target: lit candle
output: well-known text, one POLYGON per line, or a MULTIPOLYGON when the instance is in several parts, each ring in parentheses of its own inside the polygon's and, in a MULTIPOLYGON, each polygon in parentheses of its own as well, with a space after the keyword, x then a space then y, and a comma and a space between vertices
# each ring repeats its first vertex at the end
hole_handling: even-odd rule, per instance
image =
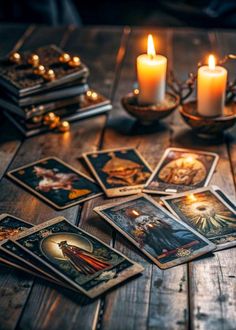
POLYGON ((138 99, 140 104, 152 104, 161 103, 165 100, 166 79, 167 57, 160 55, 156 55, 154 44, 153 40, 152 35, 148 35, 148 41, 147 54, 143 54, 137 57, 137 75, 139 87, 139 94, 138 99))
POLYGON ((200 115, 208 117, 221 116, 223 112, 225 101, 226 88, 227 76, 227 70, 220 66, 215 66, 215 59, 213 55, 209 55, 208 66, 204 66, 200 67, 198 71, 197 90, 198 112, 200 115))

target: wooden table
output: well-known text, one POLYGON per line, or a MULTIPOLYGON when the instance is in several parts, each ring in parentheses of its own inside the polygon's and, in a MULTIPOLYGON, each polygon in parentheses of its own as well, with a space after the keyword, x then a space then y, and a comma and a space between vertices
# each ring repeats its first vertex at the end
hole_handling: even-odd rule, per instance
POLYGON ((211 31, 188 29, 160 29, 152 30, 106 27, 90 27, 77 30, 72 27, 47 28, 49 27, 3 25, 0 29, 0 56, 4 55, 14 48, 29 49, 45 44, 54 43, 63 46, 65 50, 78 53, 91 70, 91 85, 112 99, 114 108, 108 118, 104 115, 72 124, 71 132, 64 135, 50 133, 25 140, 7 120, 2 121, 0 133, 0 211, 11 213, 35 224, 39 223, 61 214, 74 223, 108 243, 131 258, 143 264, 145 268, 143 275, 115 289, 96 300, 90 301, 85 297, 52 285, 47 282, 1 266, 0 277, 0 329, 99 329, 122 330, 133 329, 172 330, 189 329, 236 329, 236 247, 215 253, 214 257, 202 258, 193 262, 162 271, 92 212, 93 207, 105 202, 103 197, 86 202, 81 206, 72 207, 62 212, 58 212, 4 177, 6 171, 47 156, 57 156, 77 168, 86 171, 80 160, 81 153, 105 148, 131 146, 136 147, 154 168, 165 149, 170 146, 188 147, 217 152, 221 158, 211 182, 222 188, 233 198, 235 197, 236 153, 235 128, 225 135, 224 141, 202 140, 194 137, 177 112, 152 129, 142 128, 130 117, 125 113, 120 104, 120 99, 126 92, 131 91, 135 80, 135 59, 140 52, 145 50, 147 33, 153 32, 158 38, 157 51, 168 56, 169 68, 173 68, 180 79, 186 78, 187 73, 196 69, 196 63, 212 50, 222 57, 225 53, 236 52, 236 32, 228 31, 211 31))

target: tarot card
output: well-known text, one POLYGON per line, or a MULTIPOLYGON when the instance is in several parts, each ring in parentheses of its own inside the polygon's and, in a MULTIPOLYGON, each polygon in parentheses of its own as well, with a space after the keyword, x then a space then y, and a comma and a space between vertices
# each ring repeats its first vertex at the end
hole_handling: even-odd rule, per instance
POLYGON ((24 250, 9 239, 28 229, 33 227, 33 225, 23 220, 8 214, 2 214, 0 217, 0 261, 7 265, 27 272, 33 275, 39 276, 52 281, 58 283, 50 273, 48 273, 46 268, 41 268, 39 273, 38 267, 37 269, 31 257, 26 254, 24 250))
POLYGON ((8 172, 8 176, 12 179, 38 196, 53 206, 58 209, 64 209, 98 196, 102 194, 100 187, 91 179, 82 173, 76 170, 62 161, 54 157, 49 157, 8 172))
POLYGON ((217 154, 208 152, 176 148, 168 148, 165 152, 159 163, 145 186, 143 191, 155 194, 163 194, 167 195, 191 190, 206 186, 209 182, 214 171, 219 158, 217 154))
POLYGON ((87 164, 107 196, 107 197, 111 197, 135 194, 141 192, 147 180, 150 176, 152 172, 149 166, 136 149, 130 148, 122 148, 118 149, 112 149, 89 153, 83 155, 87 164))
POLYGON ((88 296, 94 298, 112 287, 137 274, 143 271, 143 267, 129 259, 117 251, 102 242, 93 236, 78 228, 70 223, 64 217, 58 217, 33 228, 13 239, 13 241, 20 246, 37 260, 41 264, 49 267, 56 275, 74 288, 88 296))
POLYGON ((162 269, 166 269, 191 260, 215 249, 215 245, 187 225, 178 220, 150 197, 144 194, 141 194, 137 196, 129 198, 122 202, 109 204, 94 208, 97 213, 126 237, 145 254, 158 266, 162 269))
MULTIPOLYGON (((219 193, 220 189, 216 186, 214 190, 212 187, 207 187, 188 192, 174 195, 175 196, 162 198, 162 200, 172 213, 203 235, 206 237, 217 246, 217 250, 236 245, 236 213, 235 208, 232 208, 231 205, 226 202, 219 193)), ((223 193, 226 198, 226 200, 233 204, 233 202, 223 193)))

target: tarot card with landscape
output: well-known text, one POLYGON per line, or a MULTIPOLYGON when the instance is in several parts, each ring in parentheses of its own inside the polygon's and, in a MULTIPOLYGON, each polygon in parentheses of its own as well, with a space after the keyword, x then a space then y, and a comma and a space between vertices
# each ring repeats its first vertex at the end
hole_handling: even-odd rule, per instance
POLYGON ((93 210, 119 231, 135 245, 155 263, 161 268, 165 269, 191 260, 215 249, 215 245, 187 225, 178 220, 171 214, 153 200, 148 195, 140 195, 128 198, 124 201, 97 207, 93 210))

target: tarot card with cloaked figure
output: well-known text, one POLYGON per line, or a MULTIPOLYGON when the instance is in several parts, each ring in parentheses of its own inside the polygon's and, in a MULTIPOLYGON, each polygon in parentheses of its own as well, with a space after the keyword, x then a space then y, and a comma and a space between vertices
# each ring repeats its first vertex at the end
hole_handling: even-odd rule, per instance
POLYGON ((91 179, 84 174, 78 171, 62 161, 54 157, 48 157, 27 165, 8 172, 8 176, 15 181, 53 206, 58 209, 64 209, 98 196, 102 194, 101 188, 91 179))
POLYGON ((207 186, 213 174, 219 158, 217 154, 209 152, 176 148, 168 148, 165 152, 159 163, 142 191, 154 194, 163 194, 167 195, 199 188, 202 187, 207 186))
POLYGON ((97 213, 126 237, 155 263, 162 269, 166 269, 191 260, 215 249, 215 245, 190 227, 176 218, 164 208, 158 204, 150 197, 144 194, 141 194, 134 197, 131 197, 122 202, 118 202, 94 208, 97 213))
POLYGON ((183 221, 190 225, 193 228, 206 237, 217 246, 217 250, 236 245, 236 212, 235 205, 226 194, 222 192, 220 188, 213 186, 211 187, 203 188, 184 193, 173 195, 175 196, 162 198, 162 200, 171 212, 183 221))
POLYGON ((21 247, 38 261, 40 270, 41 265, 49 267, 59 279, 70 285, 73 288, 92 298, 96 297, 105 291, 131 277, 143 271, 143 267, 138 264, 133 262, 117 251, 102 242, 96 238, 68 222, 64 217, 58 217, 35 227, 20 235, 14 238, 14 242, 21 247))
POLYGON ((121 148, 119 149, 115 149, 105 150, 97 152, 89 153, 83 155, 87 164, 98 182, 108 197, 122 196, 140 193, 152 172, 149 166, 136 149, 128 148, 121 148))

